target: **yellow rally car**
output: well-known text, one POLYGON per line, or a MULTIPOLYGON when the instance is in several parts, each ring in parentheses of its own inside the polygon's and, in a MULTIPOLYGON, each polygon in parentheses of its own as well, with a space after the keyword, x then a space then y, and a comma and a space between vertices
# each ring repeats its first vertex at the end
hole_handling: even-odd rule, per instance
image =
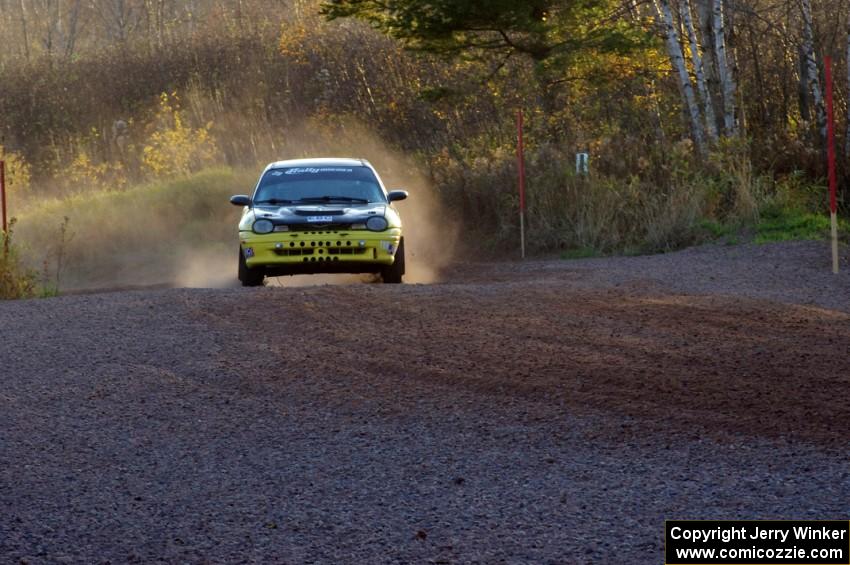
POLYGON ((232 204, 245 207, 239 225, 240 246, 238 276, 243 286, 260 286, 266 276, 325 273, 379 273, 385 283, 401 283, 405 271, 404 248, 401 219, 392 202, 407 199, 408 193, 402 190, 387 191, 373 167, 363 159, 326 158, 280 161, 268 165, 262 174, 252 196, 234 195, 230 200, 232 204))

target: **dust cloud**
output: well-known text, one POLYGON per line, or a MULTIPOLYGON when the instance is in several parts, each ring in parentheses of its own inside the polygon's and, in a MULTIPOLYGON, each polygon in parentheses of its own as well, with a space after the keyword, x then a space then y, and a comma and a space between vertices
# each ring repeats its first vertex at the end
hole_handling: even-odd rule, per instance
MULTIPOLYGON (((257 154, 258 164, 249 170, 212 169, 184 180, 162 182, 113 192, 84 192, 48 204, 35 202, 30 210, 21 210, 16 240, 24 245, 26 258, 34 270, 54 270, 59 253, 64 258, 60 289, 65 291, 105 289, 156 285, 217 288, 237 286, 238 237, 236 229, 240 210, 227 202, 230 195, 250 192, 262 168, 270 161, 309 157, 352 157, 368 159, 380 174, 388 190, 403 189, 410 191, 409 199, 396 203, 404 224, 406 263, 405 283, 431 283, 440 280, 440 273, 452 259, 457 233, 428 182, 413 160, 397 151, 392 150, 356 122, 330 126, 308 122, 302 127, 285 132, 284 139, 270 144, 266 154, 257 154), (74 237, 58 246, 58 235, 52 227, 61 225, 64 217, 70 217, 69 232, 74 237)), ((284 287, 335 284, 361 284, 378 281, 376 275, 303 275, 268 279, 268 285, 284 287)))
POLYGON ((403 189, 409 191, 409 198, 394 204, 401 214, 404 229, 406 266, 405 281, 409 283, 432 283, 440 280, 441 272, 453 259, 457 237, 456 227, 449 214, 442 210, 433 188, 412 160, 396 151, 392 150, 354 126, 350 134, 358 137, 357 149, 342 154, 366 158, 377 170, 388 190, 403 189))
MULTIPOLYGON (((453 258, 457 233, 455 226, 442 211, 434 190, 413 161, 399 152, 392 150, 359 124, 349 123, 335 130, 331 136, 325 130, 321 136, 304 127, 290 133, 280 154, 268 161, 310 157, 349 157, 366 159, 376 168, 388 190, 403 189, 410 193, 409 198, 395 204, 402 217, 404 229, 406 260, 405 283, 431 283, 439 281, 441 272, 453 258)), ((185 261, 177 261, 181 268, 175 277, 175 285, 191 287, 218 287, 234 285, 236 260, 231 251, 199 250, 193 248, 185 261)), ((334 284, 361 284, 376 281, 375 275, 330 275, 303 275, 269 278, 266 283, 274 286, 293 287, 334 284)), ((257 177, 266 164, 262 163, 257 168, 257 177)))
POLYGON ((235 266, 237 259, 236 250, 228 254, 220 250, 204 249, 182 249, 179 253, 180 257, 176 264, 180 266, 173 282, 174 286, 194 288, 221 288, 234 287, 238 285, 235 266))

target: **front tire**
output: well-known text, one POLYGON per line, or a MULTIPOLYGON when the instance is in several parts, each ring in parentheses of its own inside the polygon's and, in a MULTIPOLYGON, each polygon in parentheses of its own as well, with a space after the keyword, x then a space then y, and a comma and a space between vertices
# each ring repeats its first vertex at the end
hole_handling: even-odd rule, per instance
POLYGON ((402 279, 405 272, 405 265, 404 242, 403 238, 399 241, 399 246, 396 253, 394 263, 390 266, 384 267, 381 272, 383 283, 396 284, 402 283, 402 279))
POLYGON ((238 278, 241 282, 243 287, 251 287, 262 286, 264 281, 265 276, 262 269, 252 269, 247 266, 245 258, 240 247, 239 253, 238 274, 238 278))

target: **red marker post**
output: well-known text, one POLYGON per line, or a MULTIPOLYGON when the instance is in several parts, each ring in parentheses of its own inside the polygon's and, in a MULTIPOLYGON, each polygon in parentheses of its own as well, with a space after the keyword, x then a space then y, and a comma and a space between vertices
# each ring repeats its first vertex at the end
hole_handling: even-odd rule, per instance
POLYGON ((832 85, 831 58, 827 55, 824 59, 825 68, 826 90, 827 120, 827 143, 828 177, 830 197, 829 201, 830 207, 832 250, 833 273, 837 274, 839 270, 838 241, 837 230, 837 199, 836 160, 834 142, 833 83, 832 85))
POLYGON ((519 195, 520 219, 521 251, 521 258, 525 259, 525 228, 524 224, 525 208, 525 175, 524 152, 523 129, 523 117, 522 110, 518 110, 516 115, 518 140, 517 149, 518 171, 519 195))

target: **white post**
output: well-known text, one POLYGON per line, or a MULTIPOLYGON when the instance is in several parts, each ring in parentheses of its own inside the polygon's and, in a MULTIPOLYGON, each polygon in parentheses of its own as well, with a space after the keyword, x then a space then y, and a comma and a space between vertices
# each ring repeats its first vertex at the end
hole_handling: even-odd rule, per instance
POLYGON ((581 152, 576 154, 576 173, 580 175, 584 175, 588 174, 589 168, 589 157, 588 153, 581 152))

